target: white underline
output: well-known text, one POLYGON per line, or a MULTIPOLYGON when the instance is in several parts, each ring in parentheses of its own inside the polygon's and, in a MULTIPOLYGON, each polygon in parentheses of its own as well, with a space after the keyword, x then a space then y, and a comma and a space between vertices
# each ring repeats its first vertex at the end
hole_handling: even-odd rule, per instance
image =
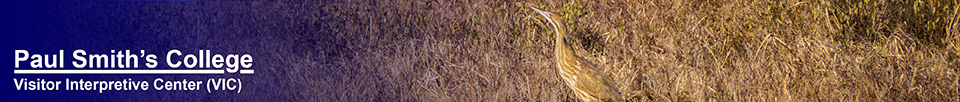
MULTIPOLYGON (((14 74, 226 74, 225 70, 221 69, 211 69, 207 70, 14 70, 14 74)), ((252 70, 240 70, 240 74, 252 74, 255 72, 252 70)))
POLYGON ((242 74, 253 74, 254 72, 254 70, 240 70, 238 71, 242 74))

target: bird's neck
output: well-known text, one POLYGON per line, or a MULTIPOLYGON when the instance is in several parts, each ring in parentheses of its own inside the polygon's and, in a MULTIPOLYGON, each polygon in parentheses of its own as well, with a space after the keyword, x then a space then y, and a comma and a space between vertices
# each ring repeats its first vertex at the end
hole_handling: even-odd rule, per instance
POLYGON ((561 56, 568 56, 572 57, 576 56, 573 51, 572 47, 570 45, 567 41, 568 33, 565 28, 566 28, 563 21, 562 21, 558 19, 553 22, 555 27, 554 29, 557 34, 555 34, 556 39, 555 40, 555 46, 557 51, 555 51, 558 57, 561 56))

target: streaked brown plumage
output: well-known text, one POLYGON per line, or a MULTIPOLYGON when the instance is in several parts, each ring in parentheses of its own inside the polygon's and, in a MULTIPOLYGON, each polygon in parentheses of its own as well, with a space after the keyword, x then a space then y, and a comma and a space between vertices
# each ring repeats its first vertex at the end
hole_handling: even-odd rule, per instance
POLYGON ((557 16, 552 13, 541 10, 534 7, 530 7, 546 18, 550 24, 554 26, 554 31, 556 32, 555 53, 557 59, 558 71, 561 77, 574 92, 581 100, 590 102, 603 101, 623 101, 623 97, 617 90, 617 88, 611 78, 602 72, 592 63, 575 54, 571 46, 566 41, 567 33, 563 19, 557 16))

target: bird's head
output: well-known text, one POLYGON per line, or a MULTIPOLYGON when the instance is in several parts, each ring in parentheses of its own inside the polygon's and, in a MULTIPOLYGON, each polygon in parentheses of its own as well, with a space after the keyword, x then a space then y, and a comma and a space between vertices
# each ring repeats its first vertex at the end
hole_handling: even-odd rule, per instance
POLYGON ((547 18, 551 18, 554 14, 550 12, 546 11, 544 11, 535 7, 531 6, 530 8, 536 11, 543 16, 547 18))
POLYGON ((565 23, 561 17, 560 19, 560 16, 553 13, 541 10, 535 7, 533 7, 531 6, 530 8, 536 11, 541 15, 545 17, 549 22, 550 24, 554 26, 554 30, 557 34, 558 38, 562 36, 566 33, 564 23, 565 25, 565 23))

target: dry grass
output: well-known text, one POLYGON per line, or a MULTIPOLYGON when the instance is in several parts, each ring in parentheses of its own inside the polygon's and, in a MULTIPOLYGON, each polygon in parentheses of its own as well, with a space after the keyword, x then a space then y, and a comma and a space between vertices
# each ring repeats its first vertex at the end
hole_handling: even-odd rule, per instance
POLYGON ((317 24, 324 33, 316 44, 320 52, 314 61, 322 71, 319 79, 325 91, 318 95, 321 100, 357 101, 382 100, 421 101, 481 100, 498 101, 575 101, 569 89, 565 87, 557 74, 551 43, 553 33, 548 31, 544 19, 525 7, 534 6, 558 13, 568 20, 578 53, 597 63, 604 71, 615 79, 620 89, 633 101, 960 101, 959 76, 960 27, 957 1, 813 1, 797 0, 775 1, 712 1, 692 0, 609 1, 522 1, 373 0, 369 1, 323 1, 317 24))

